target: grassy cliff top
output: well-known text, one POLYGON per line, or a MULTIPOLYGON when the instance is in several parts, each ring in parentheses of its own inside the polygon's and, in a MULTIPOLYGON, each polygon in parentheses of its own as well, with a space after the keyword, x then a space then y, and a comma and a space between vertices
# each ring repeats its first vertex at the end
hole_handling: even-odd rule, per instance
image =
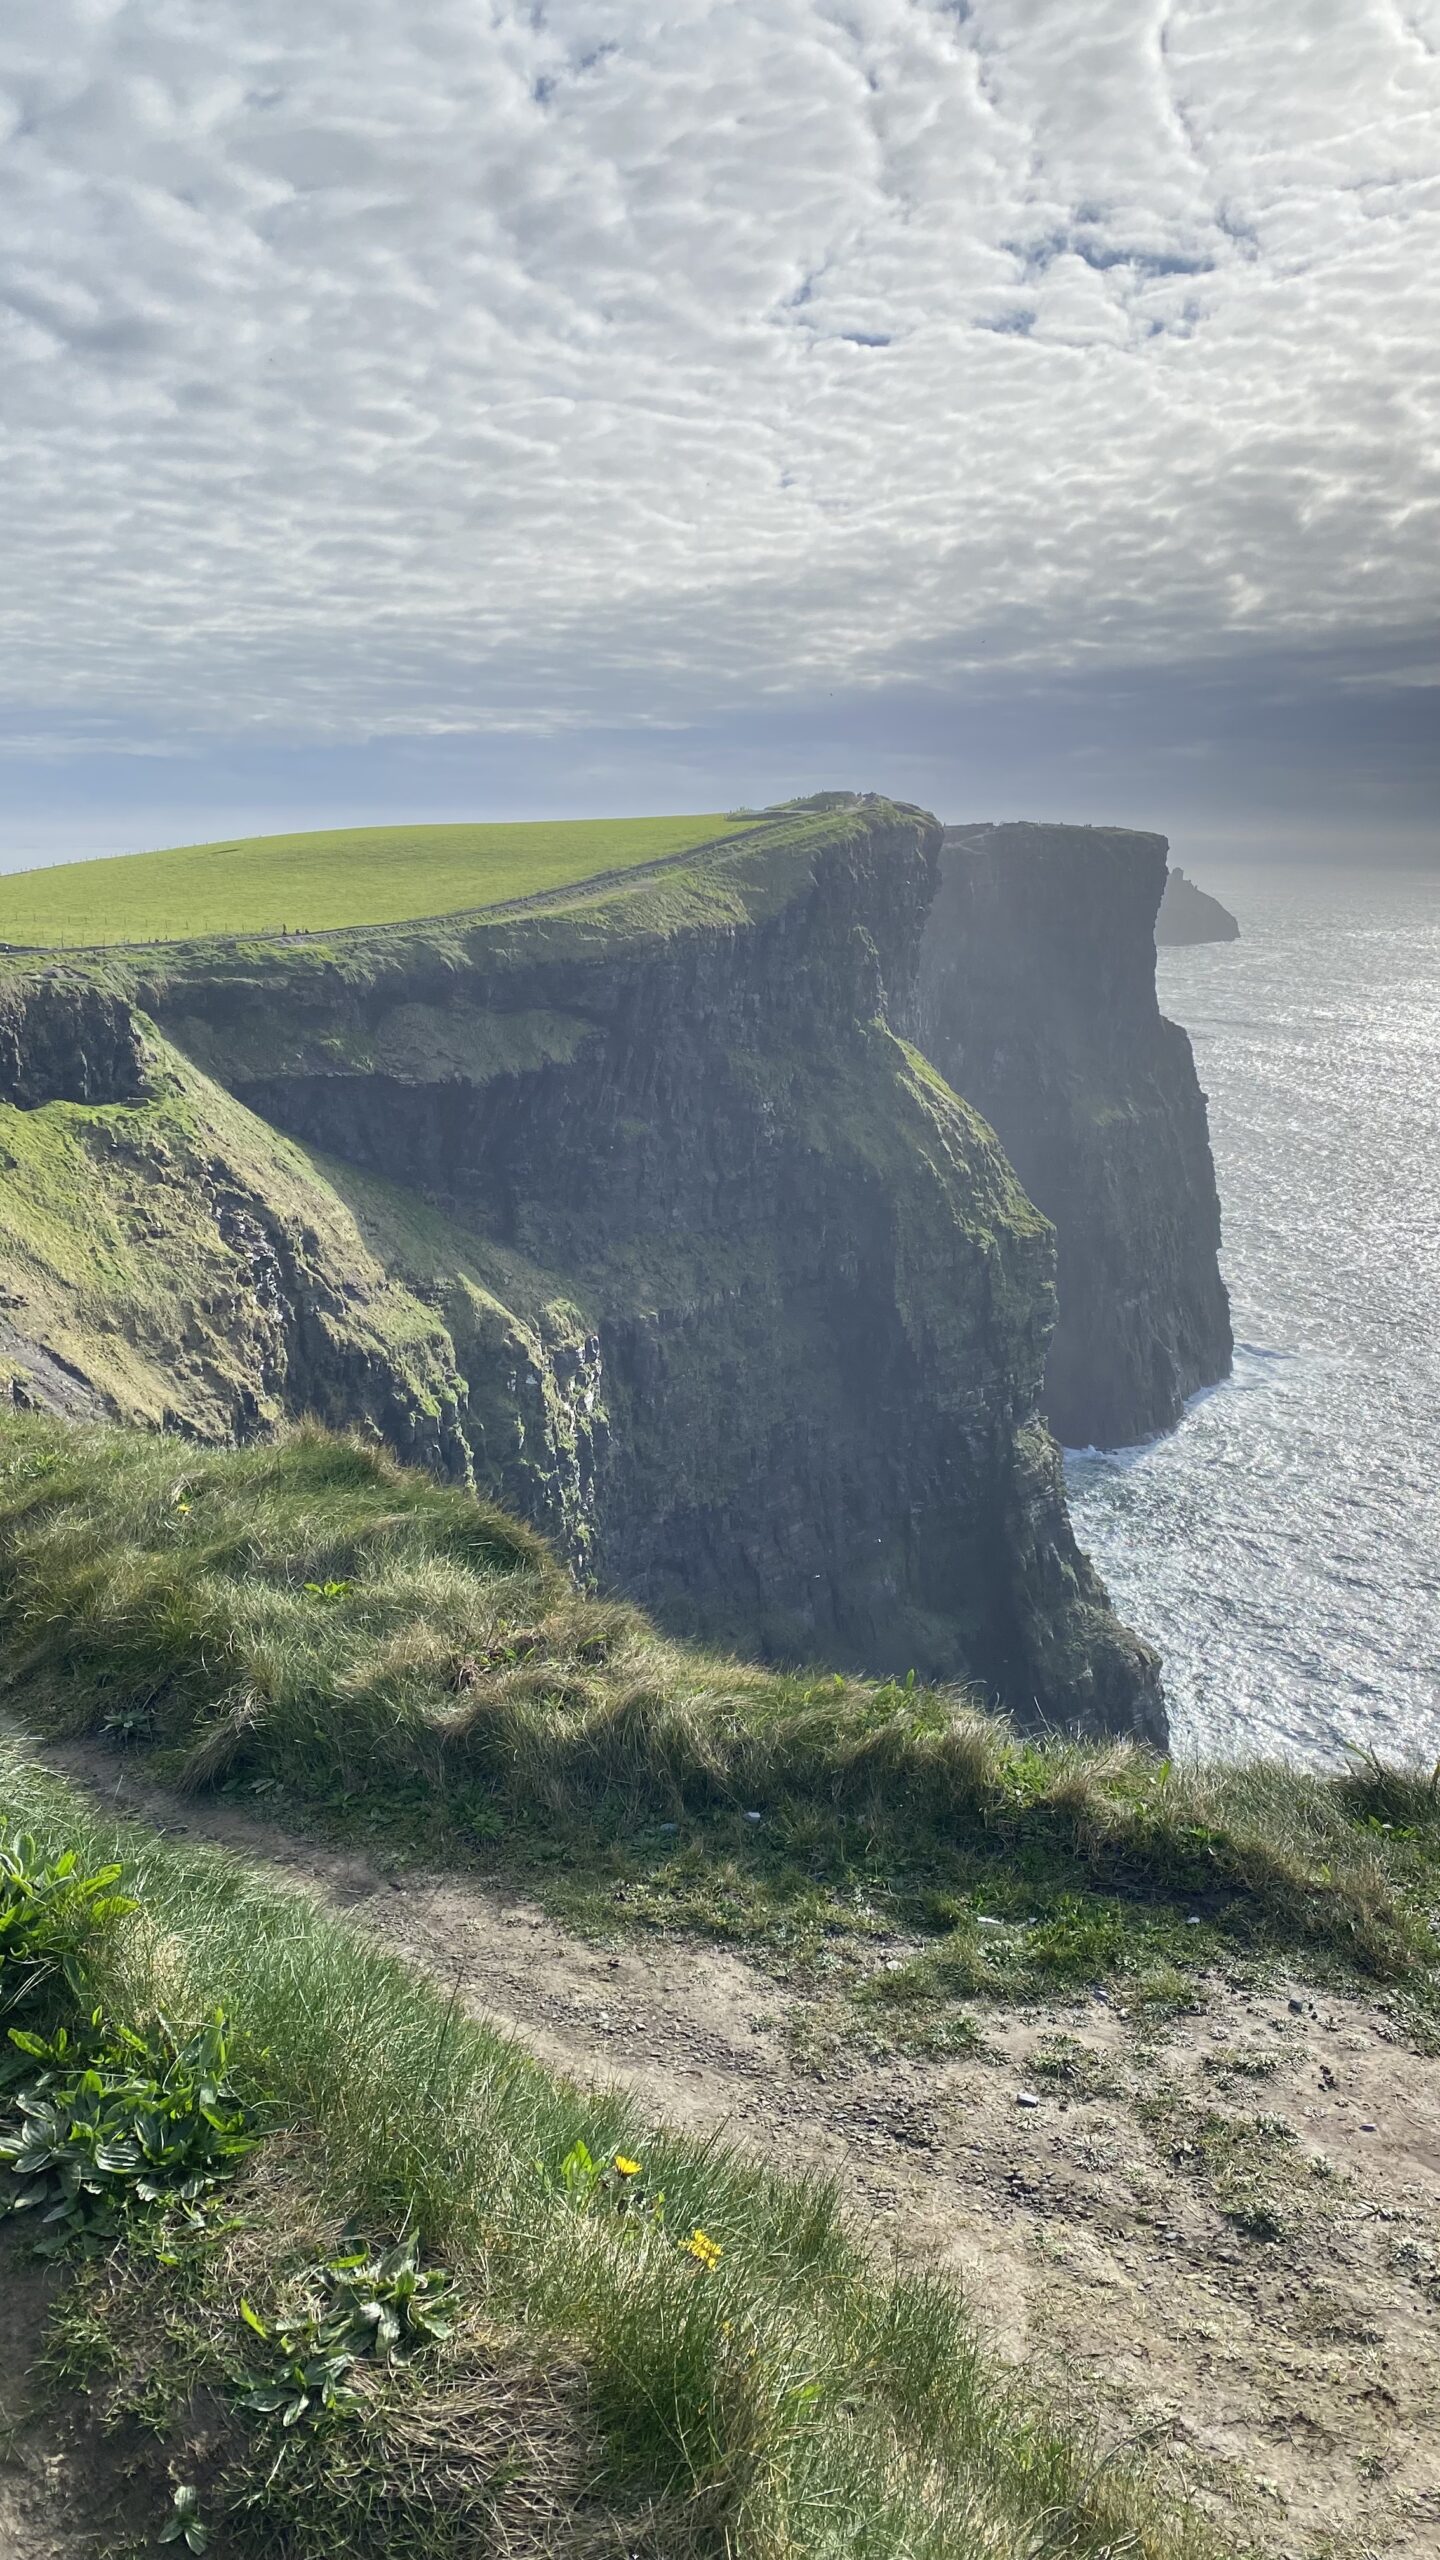
POLYGON ((1440 1805, 1430 1781, 1372 1767, 1330 1780, 1265 1765, 1184 1769, 1125 1743, 1024 1742, 954 1692, 747 1665, 668 1640, 633 1606, 581 1595, 534 1534, 466 1494, 314 1427, 240 1451, 20 1417, 0 1428, 0 1701, 44 1731, 93 1731, 142 1750, 159 1773, 187 1788, 262 1785, 299 1818, 462 1861, 477 1848, 638 1924, 788 1946, 853 1944, 857 1997, 893 2018, 993 1996, 1040 1998, 1103 1979, 1139 2002, 1183 1998, 1199 1972, 1295 1956, 1389 1985, 1427 2014, 1434 2005, 1440 1805), (871 1980, 867 1940, 900 1930, 915 1946, 903 1969, 871 1980))
POLYGON ((216 935, 327 931, 446 915, 553 892, 611 872, 629 870, 743 833, 754 819, 713 814, 506 824, 393 826, 235 839, 57 866, 0 878, 0 941, 43 947, 179 940, 216 935))

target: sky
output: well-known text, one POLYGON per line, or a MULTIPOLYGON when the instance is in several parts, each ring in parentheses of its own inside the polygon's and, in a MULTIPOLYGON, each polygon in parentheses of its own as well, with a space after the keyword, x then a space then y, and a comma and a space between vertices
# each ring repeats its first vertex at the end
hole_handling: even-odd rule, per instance
POLYGON ((0 867, 272 828, 728 806, 826 786, 886 789, 957 819, 1025 814, 1162 827, 1178 854, 1440 861, 1440 0, 355 0, 5 0, 0 12, 0 867))

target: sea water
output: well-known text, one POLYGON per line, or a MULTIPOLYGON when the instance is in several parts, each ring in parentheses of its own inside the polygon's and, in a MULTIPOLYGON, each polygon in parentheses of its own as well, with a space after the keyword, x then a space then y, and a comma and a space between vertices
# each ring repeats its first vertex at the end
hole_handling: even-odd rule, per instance
POLYGON ((1161 1648, 1176 1748, 1233 1754, 1263 1751, 1323 1767, 1357 1746, 1428 1763, 1440 1758, 1440 877, 1367 871, 1206 870, 1202 881, 1240 917, 1242 941, 1159 953, 1161 1007, 1189 1031, 1208 1100, 1236 1342, 1234 1379, 1194 1401, 1174 1434, 1135 1450, 1071 1453, 1067 1462, 1075 1524, 1127 1619, 1161 1648))

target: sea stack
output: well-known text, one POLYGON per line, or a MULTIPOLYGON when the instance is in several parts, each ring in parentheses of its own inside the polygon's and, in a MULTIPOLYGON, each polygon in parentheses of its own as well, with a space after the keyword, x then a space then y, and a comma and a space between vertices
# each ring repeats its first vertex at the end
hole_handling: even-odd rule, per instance
POLYGON ((1159 948, 1239 940, 1240 923, 1216 897, 1200 889, 1180 868, 1169 868, 1155 927, 1155 941, 1159 948))

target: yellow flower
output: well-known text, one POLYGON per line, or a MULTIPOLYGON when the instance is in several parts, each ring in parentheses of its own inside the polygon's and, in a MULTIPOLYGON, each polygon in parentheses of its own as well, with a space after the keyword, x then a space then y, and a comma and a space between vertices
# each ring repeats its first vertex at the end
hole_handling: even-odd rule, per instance
POLYGON ((641 2172, 642 2164, 617 2153, 614 2159, 614 2167, 621 2176, 627 2178, 638 2176, 641 2172))
POLYGON ((684 2251, 708 2272, 713 2272, 724 2253, 722 2247, 701 2229, 697 2227, 682 2245, 684 2251))

